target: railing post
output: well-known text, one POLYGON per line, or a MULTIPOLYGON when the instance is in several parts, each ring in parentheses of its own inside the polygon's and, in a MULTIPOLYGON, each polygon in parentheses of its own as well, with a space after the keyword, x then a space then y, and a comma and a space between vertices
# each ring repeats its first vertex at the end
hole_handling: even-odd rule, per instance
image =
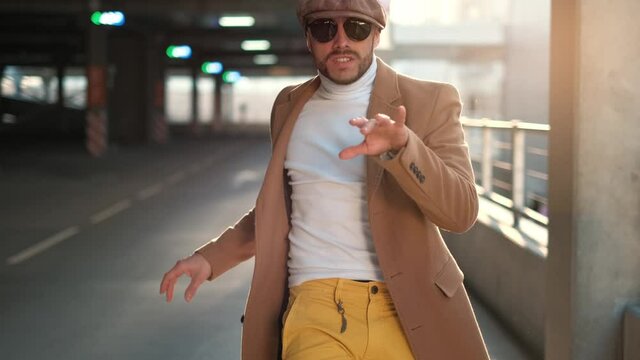
POLYGON ((483 133, 483 139, 482 160, 481 167, 482 175, 481 184, 484 190, 486 195, 490 195, 492 193, 493 165, 493 148, 492 129, 485 124, 482 129, 483 133))
POLYGON ((524 210, 525 202, 525 130, 519 129, 517 120, 513 120, 512 123, 512 201, 513 203, 512 208, 514 220, 514 227, 518 227, 520 218, 524 210))

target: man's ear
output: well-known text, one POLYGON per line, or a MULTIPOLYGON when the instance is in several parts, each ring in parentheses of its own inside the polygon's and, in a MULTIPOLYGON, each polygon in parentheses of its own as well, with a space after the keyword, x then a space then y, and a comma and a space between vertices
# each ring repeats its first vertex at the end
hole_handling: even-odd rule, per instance
POLYGON ((306 44, 308 51, 311 52, 311 48, 310 37, 308 32, 305 32, 305 36, 306 44))

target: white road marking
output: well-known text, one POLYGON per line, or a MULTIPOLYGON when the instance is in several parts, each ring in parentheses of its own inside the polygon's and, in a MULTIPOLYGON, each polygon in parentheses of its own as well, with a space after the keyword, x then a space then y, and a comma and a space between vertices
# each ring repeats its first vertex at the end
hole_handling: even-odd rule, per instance
POLYGON ((15 265, 25 261, 34 256, 73 236, 79 233, 80 230, 78 226, 72 226, 30 247, 22 251, 17 254, 10 257, 6 260, 7 265, 15 265))
POLYGON ((132 203, 129 199, 125 199, 91 216, 91 224, 97 224, 125 210, 130 207, 132 203))
MULTIPOLYGON (((73 226, 53 235, 46 239, 6 259, 6 265, 15 265, 25 261, 41 253, 63 241, 79 233, 81 229, 77 226, 73 226)), ((212 156, 197 163, 192 164, 186 171, 179 171, 168 177, 165 181, 166 185, 173 185, 185 179, 188 173, 195 174, 215 164, 217 161, 218 156, 212 156)), ((90 221, 94 225, 102 222, 131 207, 133 203, 131 199, 125 199, 91 216, 90 221)), ((162 183, 157 183, 140 190, 137 194, 137 200, 144 200, 156 195, 164 189, 165 185, 162 183)), ((244 171, 239 173, 235 180, 240 183, 255 180, 256 174, 244 171)))
POLYGON ((233 185, 236 189, 244 184, 252 182, 259 181, 262 173, 254 170, 246 169, 235 174, 233 180, 233 185))
POLYGON ((163 190, 163 186, 160 182, 156 184, 152 185, 142 190, 137 193, 137 198, 140 200, 144 200, 156 195, 162 191, 163 190))

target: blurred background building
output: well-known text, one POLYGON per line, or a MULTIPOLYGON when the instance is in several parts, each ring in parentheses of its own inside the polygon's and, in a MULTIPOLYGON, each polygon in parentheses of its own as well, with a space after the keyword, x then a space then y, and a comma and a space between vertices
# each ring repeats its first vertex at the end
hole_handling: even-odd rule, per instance
MULTIPOLYGON (((454 83, 462 93, 466 116, 499 119, 519 119, 530 122, 548 123, 548 77, 550 1, 532 3, 518 0, 443 1, 439 0, 403 0, 390 3, 390 22, 377 54, 401 72, 420 78, 454 83)), ((58 88, 62 87, 64 96, 61 105, 75 109, 86 108, 86 68, 88 31, 92 25, 74 13, 90 14, 89 5, 82 0, 40 6, 3 2, 4 29, 2 91, 4 98, 51 104, 58 102, 58 88), (69 37, 51 39, 58 34, 69 37), (37 28, 48 30, 46 36, 37 28)), ((204 73, 200 66, 203 61, 228 58, 238 42, 217 22, 221 15, 216 8, 225 6, 201 4, 208 12, 196 13, 195 4, 166 15, 161 9, 146 11, 154 8, 153 4, 133 1, 120 7, 105 0, 99 8, 125 9, 126 26, 108 28, 109 40, 103 45, 109 49, 120 46, 121 38, 134 36, 161 42, 160 46, 182 43, 192 46, 190 59, 169 59, 160 48, 155 54, 165 67, 166 114, 169 124, 191 123, 194 111, 191 98, 194 90, 198 92, 198 123, 210 123, 215 116, 214 105, 215 80, 213 75, 204 73)), ((258 15, 263 10, 247 8, 246 15, 256 15, 251 30, 235 30, 248 32, 252 36, 260 32, 271 41, 267 49, 248 51, 259 55, 233 54, 243 58, 244 63, 226 62, 226 66, 243 70, 228 95, 224 121, 263 123, 268 121, 271 101, 284 84, 299 83, 314 74, 311 65, 306 58, 302 34, 294 18, 274 2, 256 7, 280 11, 268 18, 258 15), (275 40, 277 32, 290 36, 285 40, 275 40), (284 59, 295 55, 301 57, 297 63, 284 59)), ((9 105, 4 111, 3 123, 7 126, 18 121, 10 116, 13 108, 9 105)), ((111 60, 110 81, 114 80, 117 70, 111 60)), ((131 62, 141 57, 131 52, 125 60, 131 62)))

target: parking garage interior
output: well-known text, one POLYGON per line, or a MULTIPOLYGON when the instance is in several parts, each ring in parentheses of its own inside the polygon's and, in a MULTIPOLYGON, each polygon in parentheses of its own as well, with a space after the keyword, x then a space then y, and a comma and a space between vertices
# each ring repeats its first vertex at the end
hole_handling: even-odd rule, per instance
MULTIPOLYGON (((295 0, 127 0, 0 0, 0 267, 0 359, 67 358, 239 359, 241 316, 252 273, 251 260, 202 289, 197 302, 168 307, 157 294, 157 285, 167 267, 230 225, 253 206, 270 155, 269 118, 274 97, 285 86, 301 83, 317 74, 295 13, 295 0)), ((465 235, 444 234, 447 244, 460 264, 492 359, 640 359, 640 161, 639 74, 635 59, 640 55, 640 29, 633 16, 639 10, 637 1, 547 0, 535 3, 522 0, 386 0, 390 24, 375 55, 408 76, 451 83, 458 87, 464 107, 462 117, 482 205, 477 224, 465 235)))

